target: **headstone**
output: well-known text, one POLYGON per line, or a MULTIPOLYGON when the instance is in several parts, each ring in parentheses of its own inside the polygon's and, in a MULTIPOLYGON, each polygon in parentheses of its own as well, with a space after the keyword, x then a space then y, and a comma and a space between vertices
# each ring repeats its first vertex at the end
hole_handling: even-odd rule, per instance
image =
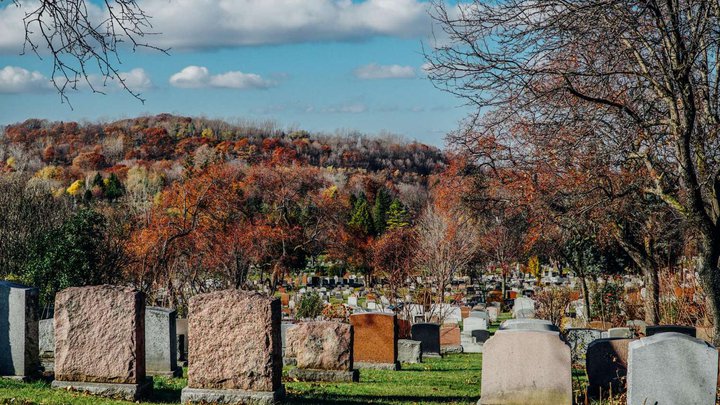
POLYGON ((372 368, 399 369, 397 343, 399 330, 396 315, 384 313, 358 313, 350 316, 350 321, 354 331, 353 350, 355 368, 372 368))
POLYGON ((189 356, 188 385, 182 390, 181 403, 244 403, 252 401, 259 403, 275 403, 284 397, 284 388, 281 382, 282 364, 280 327, 281 321, 281 308, 280 301, 258 293, 231 289, 196 295, 189 301, 189 356))
POLYGON ((476 343, 482 343, 484 344, 490 337, 490 332, 486 330, 473 330, 471 334, 472 338, 474 339, 476 343))
POLYGON ((520 297, 514 300, 514 305, 512 310, 514 318, 520 319, 533 318, 534 316, 535 303, 532 299, 525 297, 520 297))
POLYGON ((345 323, 332 321, 320 321, 299 323, 287 331, 287 353, 296 359, 296 368, 290 369, 289 376, 294 379, 306 381, 347 382, 358 381, 358 371, 353 369, 353 335, 351 325, 345 323))
POLYGON ((622 338, 629 339, 634 337, 632 329, 625 327, 620 327, 616 328, 612 328, 607 331, 607 337, 610 338, 622 338))
POLYGON ((463 349, 461 343, 461 332, 460 327, 456 324, 444 324, 440 329, 440 339, 441 353, 462 353, 463 349))
POLYGON ((464 319, 468 317, 471 311, 471 308, 466 306, 462 306, 464 307, 461 307, 461 315, 462 319, 464 319))
POLYGON ((565 337, 571 349, 572 360, 573 364, 585 364, 587 349, 590 343, 595 340, 601 338, 601 331, 593 329, 583 328, 570 328, 565 331, 565 337))
POLYGON ((152 378, 146 378, 145 359, 145 299, 142 293, 130 288, 106 285, 99 286, 75 287, 65 289, 56 295, 54 320, 55 338, 55 379, 51 385, 56 388, 72 389, 110 397, 116 397, 128 400, 137 400, 152 388, 152 378))
POLYGON ((637 340, 629 344, 628 393, 627 405, 659 404, 714 404, 716 399, 718 372, 718 352, 716 348, 701 340, 677 332, 666 332, 637 340))
POLYGON ((413 340, 405 339, 398 339, 398 361, 402 363, 409 363, 413 364, 422 362, 422 357, 421 342, 413 340))
POLYGON ((182 377, 182 368, 177 366, 177 344, 176 321, 176 311, 171 309, 156 307, 145 307, 145 350, 146 374, 155 376, 182 377))
POLYGON ((45 372, 54 372, 54 353, 55 349, 54 336, 54 321, 51 317, 50 319, 39 320, 39 353, 41 366, 45 372))
POLYGON ((497 307, 491 306, 487 308, 488 315, 491 322, 497 322, 499 313, 499 309, 497 307))
POLYGON ((349 306, 358 306, 358 298, 355 296, 349 296, 347 301, 349 306))
POLYGON ((478 310, 474 310, 470 312, 469 317, 473 318, 477 318, 487 320, 489 319, 489 315, 487 311, 486 310, 476 311, 478 310))
POLYGON ((544 405, 572 405, 571 359, 570 349, 561 339, 557 332, 529 330, 500 330, 484 344, 480 404, 521 404, 544 405))
POLYGON ((651 326, 646 326, 646 336, 652 336, 661 333, 665 333, 672 332, 684 334, 692 337, 696 337, 696 328, 691 326, 673 325, 655 325, 651 326))
POLYGON ((412 325, 412 340, 420 341, 422 345, 422 352, 424 357, 439 357, 441 353, 440 342, 440 325, 432 323, 420 323, 412 325))
POLYGON ((586 367, 589 384, 589 393, 594 396, 603 395, 605 398, 610 391, 614 393, 621 393, 625 391, 625 377, 627 373, 628 359, 628 346, 634 339, 614 338, 602 338, 595 340, 588 345, 586 356, 586 367))
POLYGON ((463 322, 463 332, 469 336, 474 330, 487 330, 487 322, 485 319, 472 317, 467 317, 463 322))
POLYGON ((559 332, 559 328, 558 328, 549 321, 537 319, 509 319, 502 322, 499 328, 501 330, 511 330, 515 329, 532 330, 559 332))
POLYGON ((39 354, 39 328, 38 324, 39 296, 38 289, 7 281, 0 281, 0 376, 22 379, 35 375, 39 370, 40 365, 39 354))
POLYGON ((177 346, 178 360, 184 363, 187 362, 188 346, 188 325, 187 318, 177 318, 176 322, 177 346))

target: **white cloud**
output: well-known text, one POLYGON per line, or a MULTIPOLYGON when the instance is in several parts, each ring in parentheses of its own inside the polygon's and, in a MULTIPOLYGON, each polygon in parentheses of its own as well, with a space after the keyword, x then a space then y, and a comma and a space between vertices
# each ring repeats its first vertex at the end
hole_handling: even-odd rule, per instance
POLYGON ((274 86, 275 82, 264 79, 259 75, 251 73, 245 73, 238 71, 232 71, 215 75, 211 75, 208 69, 202 66, 187 66, 179 72, 172 75, 169 80, 170 84, 175 87, 184 88, 204 88, 208 87, 238 89, 257 89, 268 88, 274 86))
POLYGON ((122 80, 124 80, 125 84, 129 89, 137 91, 142 90, 147 90, 152 88, 153 84, 149 76, 145 70, 141 68, 136 68, 126 72, 121 72, 119 75, 122 80))
POLYGON ((36 71, 32 72, 24 68, 13 66, 6 66, 0 70, 0 93, 18 93, 39 92, 51 90, 51 83, 47 77, 36 71))
POLYGON ((416 76, 415 68, 410 66, 392 65, 380 65, 373 63, 356 68, 354 74, 357 78, 365 80, 383 79, 402 78, 415 78, 416 76))
POLYGON ((193 49, 295 43, 321 41, 345 41, 360 40, 378 36, 407 37, 427 36, 431 30, 431 20, 426 12, 428 4, 418 0, 367 0, 356 2, 345 0, 175 0, 170 3, 166 0, 140 0, 139 5, 152 17, 153 31, 163 34, 152 38, 153 44, 178 49, 193 49))
MULTIPOLYGON (((420 37, 429 38, 432 30, 432 20, 427 12, 429 5, 423 0, 246 0, 138 0, 138 5, 149 16, 152 27, 146 30, 158 34, 146 38, 153 45, 165 48, 182 49, 197 49, 329 41, 356 41, 381 36, 412 38, 420 37)), ((18 6, 11 1, 0 2, 0 53, 17 54, 23 50, 24 34, 23 16, 37 8, 40 3, 36 0, 27 0, 18 6)), ((107 11, 89 1, 88 6, 93 20, 99 23, 107 18, 107 11)), ((32 37, 42 46, 38 29, 34 26, 32 37)), ((41 47, 40 52, 47 51, 41 47)))

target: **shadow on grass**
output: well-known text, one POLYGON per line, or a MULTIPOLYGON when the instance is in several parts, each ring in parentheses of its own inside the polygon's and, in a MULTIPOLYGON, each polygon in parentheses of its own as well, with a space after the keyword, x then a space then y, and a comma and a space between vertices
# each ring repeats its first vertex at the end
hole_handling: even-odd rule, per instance
POLYGON ((302 395, 289 393, 283 402, 285 404, 309 404, 328 405, 332 404, 347 405, 366 405, 370 403, 377 404, 386 404, 398 402, 425 404, 439 404, 476 402, 479 398, 479 396, 475 398, 462 397, 458 396, 439 396, 435 397, 421 396, 392 396, 374 395, 370 396, 362 395, 331 395, 319 397, 315 397, 307 394, 302 395))

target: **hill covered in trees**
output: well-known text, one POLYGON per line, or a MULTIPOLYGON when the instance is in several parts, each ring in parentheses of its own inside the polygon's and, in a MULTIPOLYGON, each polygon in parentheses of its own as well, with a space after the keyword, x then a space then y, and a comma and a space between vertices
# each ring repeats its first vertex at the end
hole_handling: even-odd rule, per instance
POLYGON ((440 183, 450 161, 440 149, 394 137, 374 138, 355 133, 343 135, 312 134, 305 131, 283 131, 271 125, 230 124, 221 121, 164 115, 101 123, 52 122, 32 119, 3 128, 0 144, 0 276, 41 286, 44 300, 49 303, 57 290, 68 286, 109 282, 133 283, 158 302, 181 307, 189 295, 220 286, 242 286, 253 271, 273 287, 286 276, 313 267, 325 273, 363 272, 370 275, 376 266, 374 245, 394 243, 385 235, 397 233, 399 243, 409 239, 398 230, 411 229, 432 199, 433 188, 440 183))

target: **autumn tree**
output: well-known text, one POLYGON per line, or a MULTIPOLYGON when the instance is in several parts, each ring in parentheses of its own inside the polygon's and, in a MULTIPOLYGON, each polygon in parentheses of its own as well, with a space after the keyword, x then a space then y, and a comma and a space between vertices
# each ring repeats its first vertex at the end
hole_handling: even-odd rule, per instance
POLYGON ((397 228, 386 233, 375 242, 373 249, 373 265, 375 272, 383 276, 390 286, 390 298, 394 303, 397 298, 399 288, 405 284, 407 278, 413 274, 415 266, 415 258, 418 246, 417 236, 414 230, 409 228, 397 228))
POLYGON ((512 147, 514 158, 520 159, 531 153, 546 152, 553 156, 561 156, 572 149, 595 148, 596 155, 607 160, 607 168, 625 168, 640 178, 638 195, 651 194, 682 218, 690 232, 698 236, 700 250, 698 270, 714 314, 716 343, 720 343, 720 195, 720 171, 716 128, 719 114, 720 90, 715 62, 720 51, 720 35, 715 28, 720 20, 720 9, 710 2, 702 0, 636 3, 624 1, 603 2, 594 0, 566 3, 547 1, 508 0, 493 4, 480 1, 451 11, 445 4, 436 3, 434 15, 450 39, 430 55, 430 76, 437 84, 470 100, 480 108, 493 110, 474 134, 457 140, 466 145, 502 126, 509 117, 525 117, 526 125, 555 138, 555 142, 540 149, 512 147), (567 142, 563 135, 569 132, 579 134, 567 142))

